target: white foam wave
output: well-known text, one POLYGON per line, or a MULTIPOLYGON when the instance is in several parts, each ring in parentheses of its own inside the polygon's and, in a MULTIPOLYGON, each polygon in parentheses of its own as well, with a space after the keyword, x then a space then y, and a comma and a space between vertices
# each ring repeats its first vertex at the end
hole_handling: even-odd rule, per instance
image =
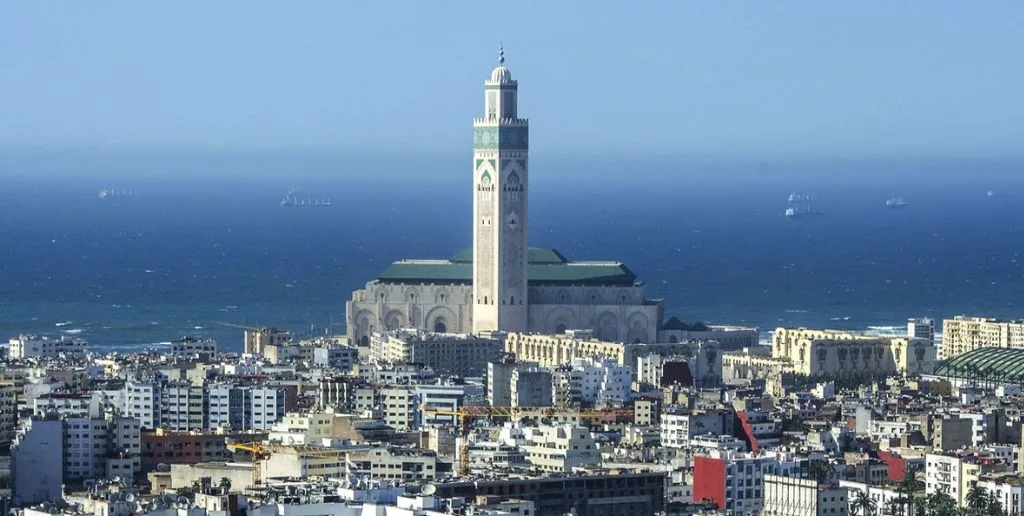
POLYGON ((784 311, 787 313, 809 313, 809 310, 799 309, 789 309, 784 311))
POLYGON ((62 333, 74 335, 76 335, 81 333, 85 330, 81 328, 73 328, 75 329, 62 330, 62 333))
POLYGON ((63 322, 57 323, 54 325, 57 327, 61 327, 68 326, 74 323, 73 321, 67 321, 63 322))

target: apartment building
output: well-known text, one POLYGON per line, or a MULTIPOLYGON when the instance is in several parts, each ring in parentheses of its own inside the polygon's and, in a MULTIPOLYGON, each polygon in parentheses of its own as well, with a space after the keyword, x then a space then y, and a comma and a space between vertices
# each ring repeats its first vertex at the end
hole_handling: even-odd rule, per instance
POLYGON ((1024 320, 1003 320, 981 317, 970 317, 962 315, 943 320, 943 330, 941 348, 941 355, 943 359, 950 359, 972 350, 987 347, 1020 348, 1024 347, 1024 320))
POLYGON ((371 358, 379 362, 390 363, 421 363, 431 368, 438 374, 465 377, 482 376, 487 369, 487 364, 498 359, 504 343, 500 338, 478 335, 425 332, 421 330, 403 329, 373 335, 370 340, 371 358))
POLYGON ((8 345, 8 357, 12 359, 43 358, 56 358, 62 356, 80 358, 85 356, 87 351, 87 342, 83 339, 67 336, 53 337, 24 334, 10 339, 8 345))
POLYGON ((776 516, 828 516, 849 514, 848 493, 847 489, 836 486, 822 485, 816 480, 793 478, 770 474, 763 477, 763 495, 762 514, 776 516))
POLYGON ((589 429, 572 425, 559 425, 557 426, 544 426, 523 429, 526 443, 519 447, 525 459, 537 470, 550 473, 568 473, 579 467, 595 467, 601 464, 600 451, 589 429))
POLYGON ((170 382, 162 386, 159 415, 160 427, 175 431, 203 430, 204 426, 204 389, 200 386, 196 386, 188 382, 170 382))

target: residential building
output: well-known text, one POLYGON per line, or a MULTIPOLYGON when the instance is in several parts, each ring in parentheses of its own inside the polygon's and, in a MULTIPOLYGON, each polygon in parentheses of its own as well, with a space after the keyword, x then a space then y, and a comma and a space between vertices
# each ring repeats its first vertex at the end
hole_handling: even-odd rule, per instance
POLYGON ((807 478, 809 460, 784 453, 739 453, 731 451, 720 451, 694 457, 694 486, 693 497, 695 501, 708 500, 713 501, 718 509, 724 511, 727 516, 740 516, 760 513, 764 497, 764 475, 774 475, 791 478, 807 478))
MULTIPOLYGON (((457 416, 446 414, 439 414, 426 409, 434 409, 450 413, 457 411, 466 404, 467 390, 466 385, 419 385, 414 387, 412 405, 416 426, 458 426, 460 422, 457 416)), ((394 404, 396 411, 402 411, 398 406, 402 403, 398 402, 394 404)))
POLYGON ((971 486, 977 483, 982 473, 996 473, 1010 469, 1001 461, 982 458, 972 455, 960 455, 956 453, 936 454, 929 453, 925 457, 925 485, 927 494, 942 492, 946 493, 956 501, 960 507, 965 507, 967 494, 971 486))
POLYGON ((161 393, 159 418, 160 422, 160 427, 175 431, 204 430, 204 387, 194 385, 189 382, 169 382, 162 386, 161 393))
POLYGON ((441 498, 468 498, 493 495, 504 496, 515 492, 515 497, 534 502, 537 515, 560 515, 573 513, 581 515, 608 516, 625 514, 646 515, 658 514, 666 509, 665 501, 667 478, 667 472, 652 472, 638 473, 621 472, 613 474, 601 473, 591 473, 575 475, 564 475, 540 478, 504 479, 472 479, 460 481, 437 483, 435 496, 441 498))
POLYGON ((400 448, 375 447, 366 451, 356 451, 348 453, 348 460, 351 464, 353 474, 360 475, 365 475, 374 480, 397 480, 401 481, 432 480, 440 478, 439 469, 439 462, 435 453, 427 450, 400 448))
POLYGON ((6 449, 11 445, 17 433, 18 415, 18 409, 17 394, 19 387, 16 381, 6 380, 0 380, 0 449, 6 449))
POLYGON ((330 377, 321 378, 318 383, 318 390, 317 405, 321 410, 331 407, 338 411, 350 413, 356 411, 356 394, 360 387, 361 383, 357 377, 349 376, 334 376, 330 377))
POLYGON ((440 333, 404 329, 383 333, 374 333, 370 339, 371 358, 377 361, 387 363, 420 363, 432 368, 437 374, 464 377, 482 376, 487 370, 487 364, 499 358, 503 345, 501 337, 486 333, 477 335, 440 333))
POLYGON ((991 318, 961 316, 943 320, 942 349, 942 357, 948 360, 973 350, 987 347, 1010 348, 1024 348, 1024 320, 1002 320, 991 318))
POLYGON ((520 448, 526 460, 535 468, 541 471, 551 473, 555 472, 568 473, 579 467, 595 467, 600 465, 601 461, 600 451, 589 430, 585 428, 572 425, 560 425, 556 426, 544 426, 523 429, 525 436, 525 444, 520 448))
POLYGON ((193 356, 197 355, 208 359, 214 357, 217 352, 217 345, 215 340, 211 339, 192 336, 185 336, 177 340, 171 342, 171 353, 176 355, 193 356))
POLYGON ((289 342, 293 339, 293 335, 289 332, 283 331, 276 328, 265 327, 259 328, 247 329, 244 333, 244 350, 245 354, 261 355, 266 345, 279 345, 289 342))
POLYGON ((933 319, 924 317, 925 318, 914 318, 908 319, 907 330, 908 338, 913 339, 921 339, 935 345, 935 323, 933 319))
POLYGON ((977 482, 977 486, 983 489, 988 493, 998 499, 1002 505, 1004 513, 1010 516, 1021 516, 1024 512, 1024 479, 1019 474, 1007 473, 1000 474, 988 474, 980 476, 977 482))
POLYGON ((816 480, 794 478, 768 474, 763 477, 763 501, 761 514, 776 516, 820 516, 843 515, 849 514, 847 497, 848 493, 847 489, 831 485, 822 485, 816 480))
POLYGON ((125 382, 125 411, 132 417, 138 419, 143 429, 151 430, 160 427, 161 389, 161 382, 154 380, 130 380, 125 382))
POLYGON ((159 464, 196 464, 204 462, 229 462, 237 455, 225 446, 226 440, 237 442, 259 442, 267 439, 268 433, 252 432, 172 431, 163 429, 141 432, 141 472, 145 474, 155 470, 159 464))
POLYGON ((8 345, 8 357, 12 359, 40 358, 75 357, 80 358, 85 356, 87 349, 87 343, 84 339, 68 336, 53 337, 24 334, 17 337, 11 338, 8 345))
POLYGON ((517 361, 515 355, 510 353, 505 353, 499 360, 488 362, 486 378, 487 384, 487 396, 489 405, 496 407, 506 407, 511 406, 512 399, 511 382, 513 372, 519 369, 525 369, 538 368, 538 364, 534 362, 527 362, 517 361))
POLYGON ((552 392, 554 406, 569 407, 581 405, 590 406, 597 404, 619 405, 630 400, 632 395, 632 371, 629 367, 618 365, 614 359, 575 359, 570 363, 552 371, 552 392))
POLYGON ((285 387, 259 384, 248 385, 214 384, 206 387, 204 400, 205 414, 204 429, 209 430, 224 428, 235 430, 268 430, 276 423, 282 420, 287 410, 285 387))
POLYGON ((736 415, 734 411, 722 410, 693 412, 689 411, 679 412, 666 412, 661 415, 661 445, 670 448, 688 448, 692 443, 692 439, 697 436, 708 435, 716 437, 720 435, 733 435, 736 415))
POLYGON ((415 418, 417 411, 413 390, 408 388, 395 387, 381 390, 381 399, 383 407, 383 419, 386 424, 398 431, 407 431, 415 428, 415 418))
POLYGON ((512 373, 510 381, 511 402, 510 407, 544 407, 551 406, 553 402, 553 376, 549 370, 537 367, 516 368, 512 373))
POLYGON ((34 417, 29 420, 26 427, 17 437, 11 451, 11 469, 12 497, 14 504, 25 506, 59 499, 63 495, 64 472, 65 463, 64 424, 59 418, 51 416, 46 418, 34 417))

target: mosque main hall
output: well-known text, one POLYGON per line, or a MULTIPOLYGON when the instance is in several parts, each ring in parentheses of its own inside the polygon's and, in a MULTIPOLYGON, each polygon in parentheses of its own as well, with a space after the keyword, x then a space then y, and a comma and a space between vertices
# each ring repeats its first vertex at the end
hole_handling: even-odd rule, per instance
POLYGON ((345 307, 348 336, 352 342, 367 346, 373 333, 408 328, 444 333, 472 333, 500 331, 554 334, 572 330, 591 330, 599 340, 626 342, 666 342, 682 340, 691 329, 674 318, 663 325, 663 300, 646 298, 643 284, 625 264, 617 261, 572 261, 554 249, 528 247, 529 169, 529 122, 518 114, 518 84, 506 66, 503 51, 499 54, 499 63, 484 84, 484 116, 473 120, 473 244, 448 259, 407 259, 394 262, 360 290, 355 291, 345 307))

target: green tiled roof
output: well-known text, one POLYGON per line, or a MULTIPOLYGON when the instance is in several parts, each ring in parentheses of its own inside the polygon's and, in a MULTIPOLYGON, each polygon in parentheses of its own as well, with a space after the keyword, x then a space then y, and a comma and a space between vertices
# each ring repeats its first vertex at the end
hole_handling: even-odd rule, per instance
POLYGON ((992 381, 999 381, 1017 383, 1024 383, 1024 349, 1014 348, 985 347, 973 350, 946 361, 936 371, 936 375, 954 377, 977 377, 992 381))
MULTIPOLYGON (((536 248, 532 247, 528 249, 528 263, 533 264, 541 264, 564 263, 569 262, 561 253, 554 249, 548 248, 536 248)), ((464 248, 453 256, 450 261, 458 263, 472 263, 473 257, 471 248, 464 248)))
MULTIPOLYGON (((553 249, 529 248, 528 280, 530 284, 542 285, 547 284, 583 285, 633 285, 637 279, 636 275, 620 262, 572 262, 553 249)), ((394 262, 377 277, 379 281, 410 283, 450 283, 467 284, 472 282, 472 255, 470 250, 462 250, 450 260, 406 260, 394 262)))

